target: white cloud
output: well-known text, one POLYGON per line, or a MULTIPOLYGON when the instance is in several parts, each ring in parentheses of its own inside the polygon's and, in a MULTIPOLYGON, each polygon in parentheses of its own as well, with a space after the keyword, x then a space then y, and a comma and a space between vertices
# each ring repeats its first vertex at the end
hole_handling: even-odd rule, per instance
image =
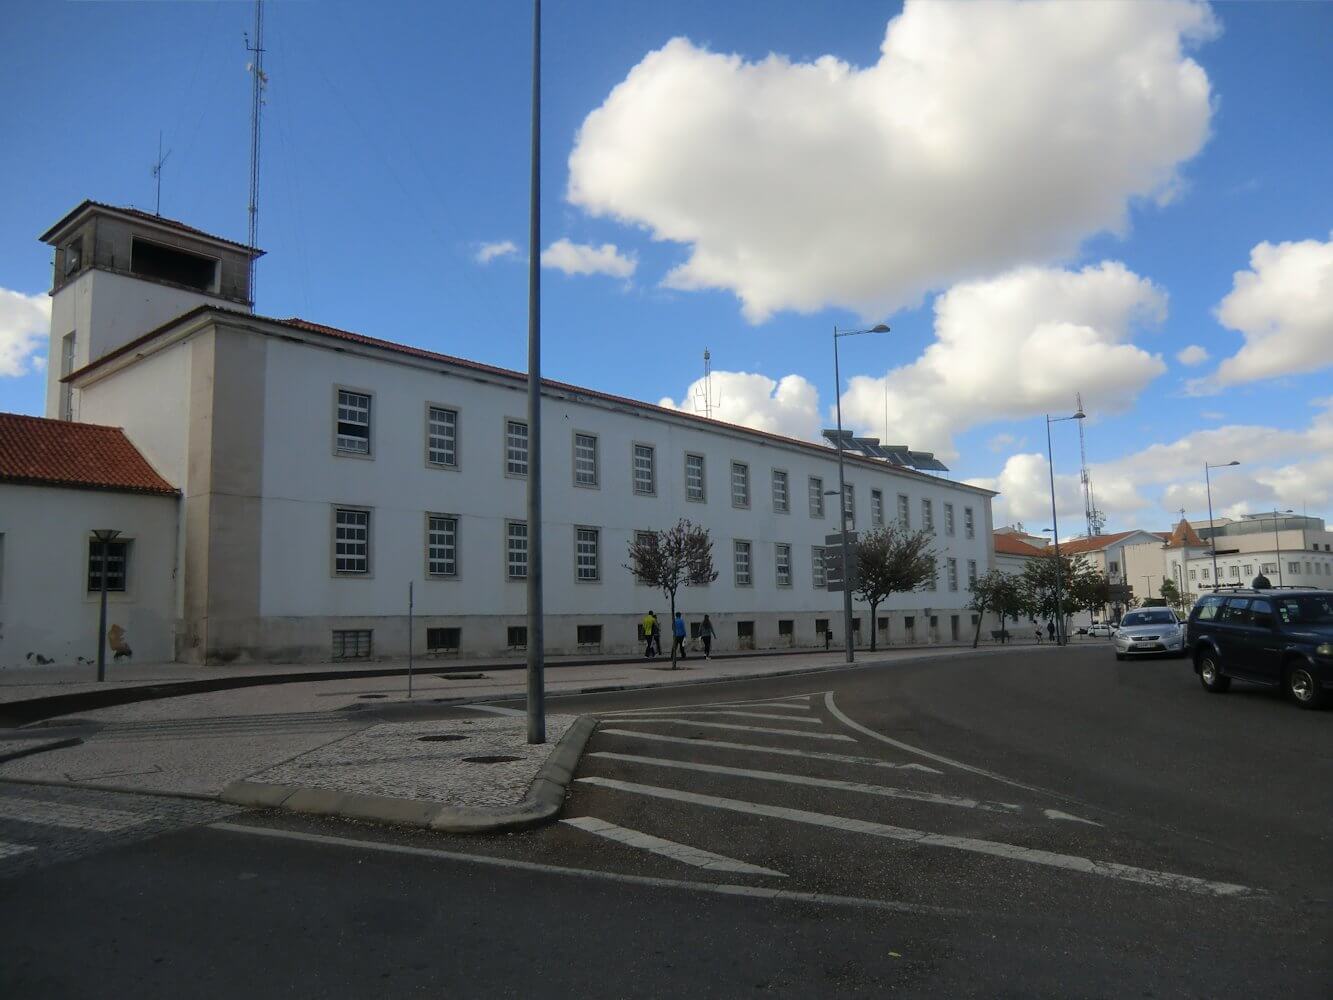
POLYGON ((1180 364, 1193 367, 1204 363, 1210 359, 1209 352, 1203 347, 1199 345, 1189 345, 1176 354, 1176 359, 1180 364))
POLYGON ((590 213, 647 228, 655 238, 689 245, 689 256, 663 282, 677 289, 726 289, 739 296, 748 320, 758 323, 779 309, 811 311, 836 304, 877 319, 945 285, 1027 263, 1065 259, 1092 233, 1126 230, 1129 204, 1136 198, 1168 199, 1179 186, 1178 170, 1207 140, 1212 106, 1208 76, 1182 49, 1212 36, 1216 25, 1207 6, 1189 2, 1130 3, 1002 2, 971 4, 907 1, 901 15, 889 21, 877 63, 861 69, 828 54, 804 63, 774 53, 758 63, 708 51, 681 37, 648 54, 583 122, 570 157, 569 201, 590 213))
MULTIPOLYGON (((761 374, 738 372, 714 371, 712 375, 713 415, 718 420, 801 439, 818 440, 820 436, 818 394, 815 386, 800 375, 790 374, 777 381, 761 374)), ((668 397, 661 400, 659 405, 693 413, 703 412, 697 402, 703 400, 703 379, 691 383, 679 405, 668 397)))
POLYGON ((0 376, 16 377, 45 370, 45 356, 37 353, 45 344, 49 332, 50 318, 50 297, 43 293, 28 295, 0 287, 0 376))
POLYGON ((1329 348, 1333 340, 1333 237, 1328 243, 1309 240, 1276 244, 1260 243, 1251 250, 1250 270, 1235 273, 1232 290, 1217 307, 1219 322, 1243 335, 1246 343, 1235 355, 1223 361, 1214 376, 1202 383, 1208 389, 1282 375, 1315 371, 1333 363, 1329 348))
POLYGON ((952 433, 994 420, 1036 417, 1044 412, 1073 412, 1076 392, 1081 392, 1086 411, 1094 415, 1124 409, 1147 384, 1166 369, 1162 359, 1128 342, 1137 325, 1159 323, 1166 311, 1166 296, 1157 286, 1114 261, 1076 271, 1027 267, 987 280, 956 285, 935 300, 935 340, 918 359, 881 377, 853 376, 843 400, 844 420, 871 434, 883 433, 886 385, 891 433, 895 441, 953 457, 952 433))
POLYGON ((503 240, 504 241, 488 242, 481 244, 475 255, 476 261, 481 264, 487 264, 497 258, 518 254, 519 249, 513 241, 503 240))
POLYGON ((634 274, 638 262, 633 255, 622 255, 614 244, 605 243, 598 247, 574 243, 563 237, 542 251, 541 266, 557 269, 568 275, 589 275, 602 274, 622 278, 629 278, 634 274))

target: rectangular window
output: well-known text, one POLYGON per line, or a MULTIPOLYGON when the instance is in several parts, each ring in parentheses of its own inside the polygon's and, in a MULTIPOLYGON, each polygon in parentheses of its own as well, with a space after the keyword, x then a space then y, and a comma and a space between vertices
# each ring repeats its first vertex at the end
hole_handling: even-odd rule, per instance
POLYGON ((528 549, 529 545, 528 524, 523 521, 507 521, 506 525, 507 535, 507 573, 509 580, 526 579, 528 571, 528 549))
POLYGON ((508 626, 507 631, 507 645, 510 650, 525 650, 527 646, 527 630, 526 626, 508 626))
POLYGON ((106 589, 110 592, 124 592, 126 588, 129 546, 129 540, 114 540, 108 543, 103 543, 94 538, 89 541, 88 593, 100 593, 102 587, 103 549, 105 544, 106 560, 106 589))
POLYGON ((975 589, 975 585, 977 581, 977 562, 974 560, 968 560, 967 566, 968 580, 968 590, 971 591, 975 589))
POLYGON ((829 619, 816 619, 815 627, 817 635, 826 635, 829 631, 829 619))
POLYGON ((815 589, 826 589, 826 576, 824 554, 824 548, 820 546, 812 546, 812 584, 815 589))
POLYGON ((1244 575, 1247 579, 1253 576, 1253 564, 1245 564, 1243 569, 1244 575))
POLYGON ((736 586, 748 586, 752 585, 751 560, 751 543, 747 541, 734 541, 734 582, 736 586))
POLYGON ((1191 581, 1197 580, 1197 571, 1192 568, 1189 572, 1189 577, 1191 581))
POLYGON ((775 512, 785 513, 789 512, 790 507, 789 484, 788 473, 781 470, 772 470, 772 491, 773 507, 775 512))
POLYGON ((965 537, 969 539, 974 538, 975 532, 974 524, 973 509, 969 507, 964 507, 964 517, 965 537))
POLYGON ((576 535, 576 576, 579 581, 594 582, 599 579, 599 529, 590 527, 577 527, 575 531, 576 535))
POLYGON ((871 494, 871 510, 872 526, 877 527, 883 526, 884 522, 883 495, 881 490, 876 489, 872 489, 871 494))
POLYGON ((574 482, 576 486, 593 487, 598 486, 598 469, 597 436, 585 433, 574 433, 574 482))
POLYGON ((602 625, 598 624, 581 625, 577 625, 576 634, 577 644, 583 648, 600 648, 602 643, 602 625))
POLYGON ((926 585, 925 589, 931 592, 936 591, 938 586, 938 563, 935 562, 932 569, 932 574, 926 585))
POLYGON ((426 644, 428 652, 457 652, 460 646, 461 634, 461 629, 456 627, 434 627, 426 629, 426 644))
POLYGON ((1113 575, 1119 573, 1119 565, 1118 561, 1110 561, 1108 564, 1108 572, 1113 575))
POLYGON ((1307 561, 1304 565, 1305 567, 1305 575, 1311 575, 1311 563, 1307 561))
POLYGON ((705 484, 705 460, 702 454, 686 453, 685 461, 686 500, 702 503, 706 501, 705 484))
POLYGON ((428 409, 427 432, 427 461, 430 465, 453 468, 457 467, 457 411, 431 405, 428 409))
POLYGON ((778 633, 779 637, 792 638, 794 634, 794 620, 778 620, 778 633))
POLYGON ((855 528, 855 508, 854 485, 846 482, 843 489, 843 515, 846 527, 850 530, 855 528))
MULTIPOLYGON (((1261 572, 1266 573, 1277 573, 1277 564, 1272 562, 1261 564, 1261 572)), ((1195 578, 1195 571, 1191 570, 1190 575, 1191 580, 1195 578)))
POLYGON ((371 397, 367 394, 338 389, 337 394, 337 421, 336 450, 341 453, 364 455, 370 455, 370 427, 371 397))
MULTIPOLYGON (((74 369, 76 344, 76 332, 70 332, 62 338, 61 349, 60 376, 68 376, 74 369)), ((67 421, 73 421, 72 391, 73 387, 68 383, 61 383, 60 392, 60 419, 67 421)))
POLYGON ((428 574, 433 577, 454 577, 457 572, 457 518, 440 515, 428 515, 428 574))
POLYGON ((1238 565, 1233 565, 1229 567, 1230 577, 1234 579, 1239 579, 1240 575, 1240 569, 1238 565))
POLYGON ((819 477, 809 477, 808 483, 809 501, 809 513, 812 518, 824 518, 823 480, 819 477))
POLYGON ((783 543, 776 543, 775 548, 776 582, 778 587, 790 587, 792 582, 791 571, 791 545, 783 543))
POLYGON ((748 466, 743 463, 733 462, 731 466, 731 490, 733 507, 748 508, 750 504, 748 466))
POLYGON ((1287 569, 1288 573, 1299 575, 1300 571, 1300 562, 1290 561, 1287 569))
POLYGON ((933 501, 928 498, 922 498, 921 505, 922 529, 934 533, 933 506, 933 501))
POLYGON ((943 508, 944 510, 945 534, 950 537, 955 536, 955 524, 954 505, 951 503, 945 503, 943 508))
POLYGON ((526 422, 511 419, 506 421, 505 445, 506 457, 506 475, 525 478, 528 474, 529 460, 529 441, 528 426, 526 422))
POLYGON ((737 631, 738 647, 742 649, 754 649, 754 621, 737 621, 737 631))
POLYGON ((910 502, 907 495, 899 494, 897 497, 897 509, 899 526, 905 530, 910 530, 910 502))
POLYGON ((947 583, 949 591, 958 591, 958 566, 956 558, 951 557, 947 559, 947 583))
POLYGON ((655 493, 655 449, 649 445, 634 444, 633 449, 633 490, 636 494, 645 495, 651 495, 655 493))
POLYGON ((334 659, 365 659, 371 657, 372 645, 372 630, 366 629, 356 630, 333 630, 332 635, 332 651, 334 659))
POLYGON ((339 575, 366 575, 369 571, 369 530, 370 512, 362 509, 335 508, 335 572, 339 575))

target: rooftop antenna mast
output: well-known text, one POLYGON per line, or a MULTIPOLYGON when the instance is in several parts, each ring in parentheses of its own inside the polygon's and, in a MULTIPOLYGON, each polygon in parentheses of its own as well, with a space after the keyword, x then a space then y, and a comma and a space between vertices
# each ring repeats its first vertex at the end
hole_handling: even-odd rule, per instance
POLYGON ((160 217, 161 176, 163 167, 171 152, 169 149, 164 156, 162 149, 162 132, 159 130, 159 139, 158 156, 152 169, 152 175, 155 180, 156 189, 155 202, 155 214, 160 217))
POLYGON ((711 364, 711 352, 706 347, 703 355, 704 365, 704 374, 701 386, 695 390, 695 409, 704 413, 705 417, 711 419, 714 408, 721 408, 721 399, 714 403, 713 398, 711 364))
MULTIPOLYGON (((1084 421, 1077 421, 1079 433, 1081 466, 1080 476, 1085 502, 1085 513, 1087 533, 1089 537, 1101 535, 1105 522, 1105 515, 1096 508, 1086 456, 1085 437, 1083 426, 1084 421)), ((1080 393, 1076 393, 1077 413, 1084 412, 1080 393)))
POLYGON ((257 234, 261 125, 261 116, 267 77, 263 69, 263 26, 264 0, 255 0, 254 39, 245 34, 246 50, 254 55, 247 67, 252 76, 251 133, 248 221, 248 235, 247 244, 252 252, 249 267, 249 286, 251 302, 255 302, 255 257, 252 253, 257 250, 257 234))

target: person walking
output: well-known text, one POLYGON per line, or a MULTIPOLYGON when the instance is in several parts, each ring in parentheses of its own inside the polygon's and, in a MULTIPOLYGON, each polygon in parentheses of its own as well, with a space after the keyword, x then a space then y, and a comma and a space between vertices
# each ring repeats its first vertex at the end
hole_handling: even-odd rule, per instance
POLYGON ((711 647, 712 640, 715 636, 715 631, 708 614, 705 614, 699 629, 699 636, 703 646, 705 659, 710 659, 711 647))
POLYGON ((651 658, 654 654, 654 647, 655 637, 658 633, 657 621, 653 612, 649 611, 642 620, 641 625, 642 633, 645 643, 644 658, 651 658))
POLYGON ((1034 620, 1033 623, 1036 642, 1039 644, 1043 641, 1042 629, 1034 620))
POLYGON ((1048 620, 1046 628, 1049 641, 1055 642, 1056 628, 1053 621, 1048 620))
POLYGON ((672 623, 673 641, 672 655, 675 656, 679 651, 679 659, 687 659, 685 648, 686 627, 681 612, 677 611, 672 623))

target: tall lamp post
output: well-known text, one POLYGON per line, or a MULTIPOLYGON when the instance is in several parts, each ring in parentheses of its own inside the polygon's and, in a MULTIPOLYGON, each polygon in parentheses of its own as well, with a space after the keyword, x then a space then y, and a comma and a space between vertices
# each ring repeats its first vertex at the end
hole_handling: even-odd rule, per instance
POLYGON ((835 325, 833 331, 833 344, 835 359, 835 394, 837 418, 837 438, 836 442, 839 480, 838 504, 839 512, 842 560, 845 649, 845 660, 850 663, 854 661, 852 617, 852 568, 847 521, 846 490, 843 453, 844 447, 841 413, 841 387, 838 342, 841 338, 873 333, 888 333, 890 329, 888 325, 882 323, 867 329, 840 331, 835 325))
POLYGON ((1210 537, 1210 546, 1212 562, 1213 588, 1215 592, 1219 588, 1215 538, 1216 528, 1214 521, 1211 501, 1210 470, 1214 468, 1222 468, 1236 466, 1240 464, 1236 459, 1227 463, 1211 464, 1205 462, 1206 486, 1208 501, 1210 537))
POLYGON ((106 678, 107 593, 108 589, 109 544, 121 533, 117 529, 95 529, 92 533, 100 546, 100 611, 98 637, 97 668, 97 682, 104 682, 106 678))
POLYGON ((527 485, 528 571, 526 585, 527 611, 527 739, 529 744, 545 743, 543 580, 541 446, 540 253, 540 83, 541 2, 534 0, 533 15, 531 118, 529 292, 527 410, 528 426, 528 480, 527 485))
POLYGON ((1056 622, 1056 645, 1064 645, 1066 641, 1064 624, 1062 616, 1061 573, 1060 554, 1058 536, 1058 522, 1053 467, 1053 453, 1051 439, 1051 424, 1055 422, 1086 419, 1086 414, 1080 409, 1068 417, 1051 418, 1049 414, 1045 415, 1048 444, 1048 467, 1052 514, 1052 534, 1055 558, 1055 600, 1056 622))
POLYGON ((1273 518, 1275 545, 1280 588, 1284 586, 1282 570, 1282 562, 1280 544, 1280 537, 1278 529, 1278 519, 1280 515, 1294 513, 1291 509, 1281 511, 1275 510, 1272 512, 1273 518))

